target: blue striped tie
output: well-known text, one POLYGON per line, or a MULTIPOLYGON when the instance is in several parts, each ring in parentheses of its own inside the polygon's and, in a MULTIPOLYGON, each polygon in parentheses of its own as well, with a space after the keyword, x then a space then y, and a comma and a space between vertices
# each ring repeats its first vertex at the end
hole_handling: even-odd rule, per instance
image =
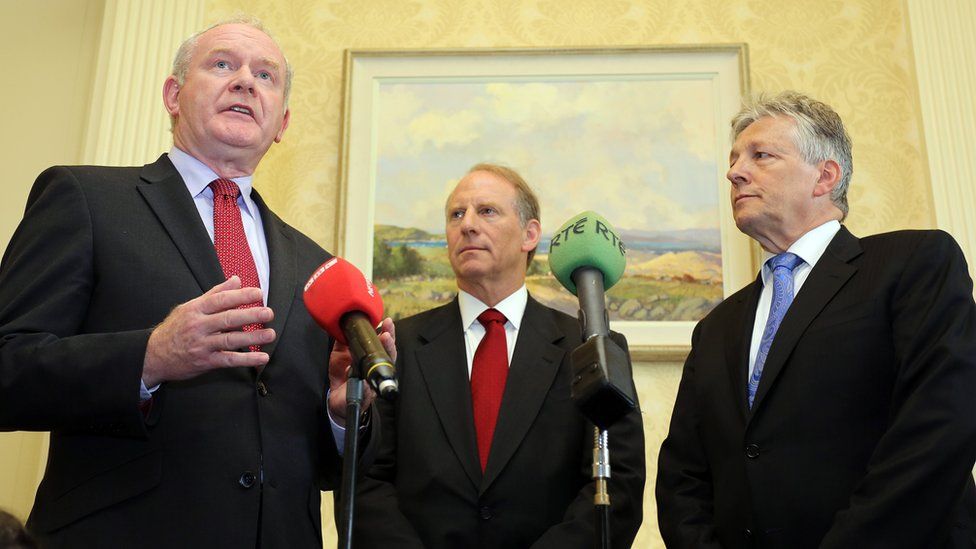
POLYGON ((762 336, 753 371, 748 382, 748 403, 751 410, 767 356, 776 333, 792 302, 794 295, 793 270, 804 260, 792 253, 784 253, 775 256, 767 261, 772 269, 773 287, 773 296, 769 314, 762 336))

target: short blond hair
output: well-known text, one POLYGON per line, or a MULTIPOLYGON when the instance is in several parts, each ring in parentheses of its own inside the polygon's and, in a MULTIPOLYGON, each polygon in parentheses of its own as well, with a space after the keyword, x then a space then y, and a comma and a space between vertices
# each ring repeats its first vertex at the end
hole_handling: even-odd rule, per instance
MULTIPOLYGON (((517 193, 515 203, 516 210, 519 216, 520 224, 524 229, 532 219, 541 222, 541 216, 538 198, 525 180, 516 170, 504 165, 484 162, 473 165, 464 176, 481 171, 491 173, 512 184, 515 188, 517 193)), ((527 265, 531 264, 536 252, 536 247, 528 253, 527 265)))

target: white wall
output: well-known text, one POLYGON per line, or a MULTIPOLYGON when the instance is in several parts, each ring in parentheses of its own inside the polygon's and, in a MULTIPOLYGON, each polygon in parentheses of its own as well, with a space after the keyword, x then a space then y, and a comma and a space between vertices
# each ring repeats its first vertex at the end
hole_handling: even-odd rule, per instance
MULTIPOLYGON (((0 118, 3 130, 0 134, 0 162, 5 174, 0 180, 0 254, 4 251, 22 215, 27 196, 36 175, 49 165, 81 162, 83 138, 91 94, 93 73, 104 0, 0 0, 0 21, 4 22, 0 40, 0 61, 6 80, 0 91, 0 118)), ((19 433, 0 433, 0 507, 24 519, 29 511, 46 455, 47 435, 42 433, 19 433)))

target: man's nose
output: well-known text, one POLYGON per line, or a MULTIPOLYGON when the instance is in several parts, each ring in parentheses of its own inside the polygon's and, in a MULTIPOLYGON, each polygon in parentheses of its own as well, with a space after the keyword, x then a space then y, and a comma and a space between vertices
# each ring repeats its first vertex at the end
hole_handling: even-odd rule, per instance
POLYGON ((465 212, 460 221, 460 226, 462 231, 467 232, 473 232, 477 230, 476 225, 476 216, 473 211, 469 211, 471 210, 465 212))
POLYGON ((231 89, 236 92, 245 92, 249 94, 254 94, 254 76, 251 74, 249 69, 243 68, 241 70, 237 71, 232 82, 231 89))
POLYGON ((742 162, 736 161, 730 165, 725 177, 734 185, 737 186, 746 182, 746 173, 742 162))

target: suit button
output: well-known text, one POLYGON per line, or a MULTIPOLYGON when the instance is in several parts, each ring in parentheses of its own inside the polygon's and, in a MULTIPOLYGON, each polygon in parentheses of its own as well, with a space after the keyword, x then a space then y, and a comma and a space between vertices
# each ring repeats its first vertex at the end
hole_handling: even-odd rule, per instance
POLYGON ((258 381, 256 386, 258 394, 263 397, 268 396, 270 392, 266 384, 262 381, 258 381))
POLYGON ((744 530, 744 534, 747 539, 751 538, 753 537, 753 533, 752 530, 747 528, 747 529, 744 530))
POLYGON ((245 471, 240 477, 238 482, 243 488, 247 489, 251 488, 254 484, 256 479, 255 475, 249 471, 245 471))
POLYGON ((480 508, 480 518, 484 520, 489 520, 492 518, 492 514, 491 510, 488 506, 484 506, 480 508))
POLYGON ((755 444, 748 444, 745 449, 745 453, 748 458, 753 459, 759 457, 760 453, 760 447, 755 444))

